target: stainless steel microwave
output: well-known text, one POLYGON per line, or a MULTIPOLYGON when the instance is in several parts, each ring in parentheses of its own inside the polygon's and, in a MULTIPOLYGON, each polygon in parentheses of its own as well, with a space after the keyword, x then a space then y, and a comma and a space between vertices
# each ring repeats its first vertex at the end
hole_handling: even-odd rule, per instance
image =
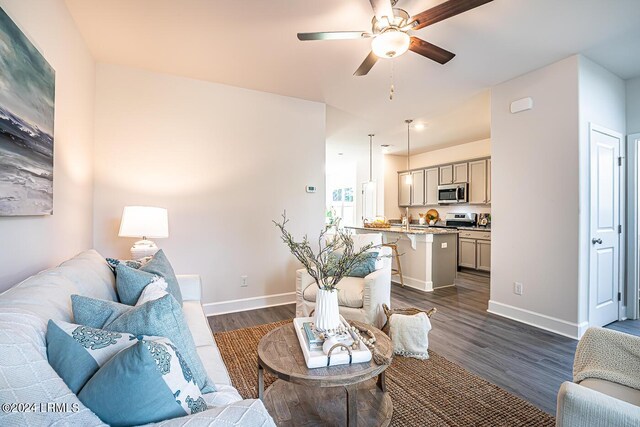
POLYGON ((468 183, 461 183, 457 184, 442 185, 438 186, 438 204, 446 204, 467 203, 468 199, 468 183))

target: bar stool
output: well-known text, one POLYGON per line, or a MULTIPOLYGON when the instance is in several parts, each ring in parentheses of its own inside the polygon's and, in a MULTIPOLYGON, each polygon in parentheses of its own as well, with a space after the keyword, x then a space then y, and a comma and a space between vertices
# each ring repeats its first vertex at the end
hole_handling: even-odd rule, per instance
POLYGON ((404 282, 401 265, 400 258, 400 256, 397 248, 397 244, 387 243, 389 244, 384 244, 381 246, 390 247, 392 250, 392 255, 395 259, 397 268, 392 268, 391 273, 392 271, 392 276, 394 275, 398 275, 400 279, 401 286, 404 287, 404 282))

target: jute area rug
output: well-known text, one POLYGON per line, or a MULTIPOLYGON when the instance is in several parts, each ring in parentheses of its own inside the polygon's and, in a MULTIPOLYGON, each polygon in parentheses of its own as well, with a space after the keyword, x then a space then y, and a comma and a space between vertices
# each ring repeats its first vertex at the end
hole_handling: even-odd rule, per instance
MULTIPOLYGON (((520 398, 469 372, 430 350, 430 358, 423 361, 411 358, 395 357, 391 365, 386 371, 386 383, 393 402, 393 411, 392 426, 550 426, 555 426, 554 418, 520 398)), ((254 327, 214 334, 221 353, 230 374, 233 383, 243 398, 257 398, 257 348, 260 338, 273 329, 289 322, 291 320, 261 325, 254 327)), ((275 381, 275 377, 265 373, 265 388, 275 381)))

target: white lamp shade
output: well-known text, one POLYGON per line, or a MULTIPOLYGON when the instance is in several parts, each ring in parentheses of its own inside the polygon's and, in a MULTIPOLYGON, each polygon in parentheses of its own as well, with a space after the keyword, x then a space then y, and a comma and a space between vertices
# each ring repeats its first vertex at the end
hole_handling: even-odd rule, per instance
POLYGON ((134 206, 125 206, 123 212, 119 232, 119 237, 136 237, 159 238, 168 238, 168 214, 167 209, 156 207, 134 206))

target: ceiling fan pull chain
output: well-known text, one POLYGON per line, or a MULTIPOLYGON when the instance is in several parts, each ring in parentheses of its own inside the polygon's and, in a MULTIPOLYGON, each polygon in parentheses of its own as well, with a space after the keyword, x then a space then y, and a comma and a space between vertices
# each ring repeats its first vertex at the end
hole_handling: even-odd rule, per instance
POLYGON ((390 89, 390 94, 389 98, 391 102, 393 100, 395 88, 394 87, 394 61, 390 61, 391 65, 391 69, 390 78, 391 82, 390 89))

